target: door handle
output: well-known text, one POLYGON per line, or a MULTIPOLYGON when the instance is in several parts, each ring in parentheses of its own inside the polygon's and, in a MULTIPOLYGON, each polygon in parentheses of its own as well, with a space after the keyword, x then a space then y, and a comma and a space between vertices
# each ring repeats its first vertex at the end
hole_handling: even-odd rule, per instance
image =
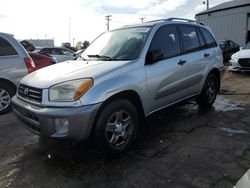
POLYGON ((183 66, 186 62, 186 60, 181 60, 178 62, 178 66, 179 65, 183 66))
POLYGON ((210 54, 209 53, 205 53, 204 56, 204 57, 208 57, 210 54))

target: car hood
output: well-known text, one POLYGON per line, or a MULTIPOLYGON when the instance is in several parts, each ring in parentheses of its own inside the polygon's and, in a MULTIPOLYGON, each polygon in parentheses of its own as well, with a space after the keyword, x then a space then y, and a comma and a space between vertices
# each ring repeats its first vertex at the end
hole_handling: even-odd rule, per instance
POLYGON ((239 51, 232 55, 233 56, 239 58, 250 58, 250 49, 243 49, 239 51))
POLYGON ((24 77, 21 81, 21 83, 26 85, 44 89, 49 87, 55 84, 63 82, 81 78, 87 78, 91 77, 94 78, 106 73, 107 72, 118 68, 131 61, 65 61, 67 62, 60 63, 40 69, 24 77))

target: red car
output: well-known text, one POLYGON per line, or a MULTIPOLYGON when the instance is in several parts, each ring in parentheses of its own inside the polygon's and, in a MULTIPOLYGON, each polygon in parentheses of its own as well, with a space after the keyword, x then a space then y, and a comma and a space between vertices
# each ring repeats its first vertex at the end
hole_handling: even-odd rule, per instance
POLYGON ((56 61, 53 57, 46 55, 36 52, 28 52, 30 56, 34 62, 36 67, 36 69, 38 69, 51 65, 56 63, 56 61))

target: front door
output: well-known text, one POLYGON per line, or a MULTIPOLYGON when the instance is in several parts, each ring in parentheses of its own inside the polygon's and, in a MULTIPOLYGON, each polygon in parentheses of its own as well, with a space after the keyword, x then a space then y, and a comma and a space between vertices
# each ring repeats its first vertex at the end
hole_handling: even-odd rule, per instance
POLYGON ((150 113, 156 110, 176 102, 186 97, 187 93, 185 80, 187 76, 186 63, 186 55, 180 55, 181 51, 179 39, 177 29, 175 25, 169 25, 161 27, 157 30, 149 48, 148 53, 157 54, 161 58, 152 62, 152 63, 145 66, 147 82, 147 95, 148 101, 147 105, 148 113, 150 113))

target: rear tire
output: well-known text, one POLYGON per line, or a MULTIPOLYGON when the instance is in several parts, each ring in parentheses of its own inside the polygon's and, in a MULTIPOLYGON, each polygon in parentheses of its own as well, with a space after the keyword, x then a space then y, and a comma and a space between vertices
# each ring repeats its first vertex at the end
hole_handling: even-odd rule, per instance
POLYGON ((119 99, 113 101, 106 106, 101 112, 98 118, 95 129, 94 134, 94 143, 97 150, 102 154, 107 157, 112 157, 122 153, 128 150, 132 145, 134 143, 137 136, 139 120, 138 112, 136 108, 130 101, 123 99, 119 99))
POLYGON ((3 114, 9 112, 11 110, 11 106, 10 101, 11 103, 11 99, 15 94, 15 89, 9 85, 5 83, 1 83, 0 81, 0 114, 3 114))
POLYGON ((202 91, 200 95, 196 97, 196 100, 198 104, 201 108, 207 108, 211 107, 216 99, 219 88, 219 85, 217 77, 213 74, 212 73, 208 75, 204 84, 202 91))

